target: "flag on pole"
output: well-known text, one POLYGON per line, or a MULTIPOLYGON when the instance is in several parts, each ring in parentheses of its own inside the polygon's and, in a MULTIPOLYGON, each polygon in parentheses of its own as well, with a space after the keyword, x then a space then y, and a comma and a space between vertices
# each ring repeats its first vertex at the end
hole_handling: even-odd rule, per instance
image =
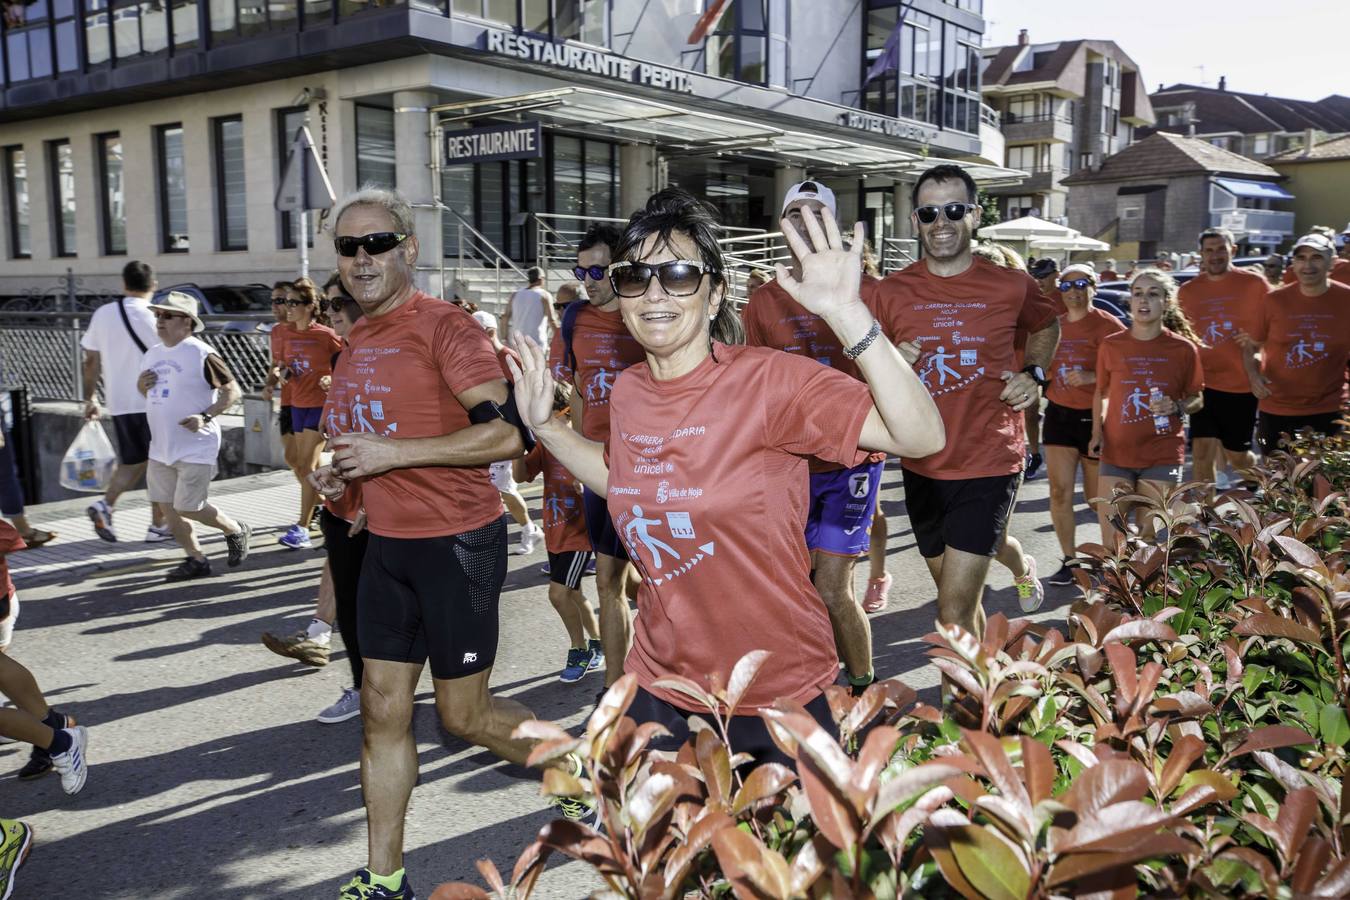
POLYGON ((698 20, 686 41, 686 45, 693 45, 702 41, 720 18, 725 9, 729 6, 732 0, 709 0, 707 8, 703 14, 698 20))
POLYGON ((868 70, 864 79, 864 86, 887 72, 898 70, 900 63, 900 43, 906 14, 913 5, 913 0, 906 3, 902 3, 898 10, 896 23, 883 46, 881 53, 868 70))

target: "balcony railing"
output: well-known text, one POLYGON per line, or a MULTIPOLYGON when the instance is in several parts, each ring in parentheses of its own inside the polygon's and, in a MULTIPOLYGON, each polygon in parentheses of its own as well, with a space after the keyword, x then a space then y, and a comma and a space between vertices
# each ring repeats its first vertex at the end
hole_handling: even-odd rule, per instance
POLYGON ((1072 118, 1056 114, 1021 115, 1010 112, 1002 113, 1003 124, 1020 124, 1040 122, 1057 122, 1073 124, 1072 118))
POLYGON ((1210 226, 1225 227, 1237 233, 1268 232, 1289 235, 1294 234, 1295 213, 1283 211, 1239 208, 1223 210, 1210 210, 1210 226))

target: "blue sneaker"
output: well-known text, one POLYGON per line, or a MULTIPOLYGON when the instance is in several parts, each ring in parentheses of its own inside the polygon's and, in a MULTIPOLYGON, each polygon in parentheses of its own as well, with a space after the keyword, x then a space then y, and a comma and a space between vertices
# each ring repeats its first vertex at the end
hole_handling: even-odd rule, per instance
POLYGON ((566 663, 559 676, 559 680, 565 683, 573 683, 578 681, 586 674, 592 655, 588 649, 571 648, 568 652, 566 663))
POLYGON ((343 886, 339 895, 339 900, 417 900, 405 873, 398 888, 392 889, 371 883, 372 875, 368 868, 361 868, 356 874, 354 878, 343 886))
POLYGON ((595 639, 590 639, 588 643, 588 649, 590 656, 586 671, 594 671, 605 666, 605 655, 599 640, 595 639))
POLYGON ((312 543, 307 531, 297 525, 291 525, 278 539, 279 543, 291 549, 299 550, 312 548, 312 543))

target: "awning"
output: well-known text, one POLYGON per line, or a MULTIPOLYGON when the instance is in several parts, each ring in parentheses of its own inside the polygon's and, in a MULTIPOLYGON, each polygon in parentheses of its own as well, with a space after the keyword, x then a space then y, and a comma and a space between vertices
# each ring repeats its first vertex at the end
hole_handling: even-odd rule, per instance
POLYGON ((1215 182, 1222 188, 1239 197, 1254 199, 1283 200, 1295 200, 1294 196, 1276 184, 1268 182, 1221 178, 1216 178, 1215 182))
POLYGON ((757 156, 783 163, 806 166, 819 176, 880 174, 897 176, 916 175, 938 162, 958 164, 984 185, 1021 183, 1025 172, 982 164, 922 156, 886 141, 805 131, 587 87, 568 87, 508 97, 464 101, 437 107, 438 118, 444 125, 518 113, 545 120, 556 127, 576 128, 594 136, 608 136, 618 140, 648 142, 684 155, 721 154, 757 156))
POLYGON ((1079 235, 1071 238, 1062 238, 1032 239, 1029 243, 1030 248, 1039 250, 1086 251, 1104 252, 1110 250, 1111 245, 1089 237, 1079 235))

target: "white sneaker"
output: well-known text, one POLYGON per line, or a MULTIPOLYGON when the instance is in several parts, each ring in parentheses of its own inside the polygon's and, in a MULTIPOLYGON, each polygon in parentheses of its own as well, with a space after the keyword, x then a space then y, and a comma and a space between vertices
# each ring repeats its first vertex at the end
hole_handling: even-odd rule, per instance
POLYGON ((319 723, 328 724, 336 724, 360 715, 360 692, 354 688, 344 688, 341 697, 334 703, 320 712, 316 719, 319 723))
POLYGON ((173 540, 173 535, 171 529, 167 526, 156 526, 152 524, 148 527, 144 542, 149 543, 158 543, 173 540))
POLYGON ((10 602, 10 615, 0 623, 0 651, 7 650, 12 640, 13 630, 20 611, 19 597, 17 591, 11 593, 10 602))
POLYGON ((87 730, 83 725, 63 730, 72 737, 72 746, 64 753, 52 755, 51 759, 54 768, 60 773, 63 790, 68 794, 77 794, 84 786, 87 778, 88 768, 86 756, 87 740, 87 730))
POLYGON ((528 555, 533 552, 537 544, 544 536, 542 528, 532 522, 527 527, 521 530, 519 546, 512 552, 518 555, 528 555))

